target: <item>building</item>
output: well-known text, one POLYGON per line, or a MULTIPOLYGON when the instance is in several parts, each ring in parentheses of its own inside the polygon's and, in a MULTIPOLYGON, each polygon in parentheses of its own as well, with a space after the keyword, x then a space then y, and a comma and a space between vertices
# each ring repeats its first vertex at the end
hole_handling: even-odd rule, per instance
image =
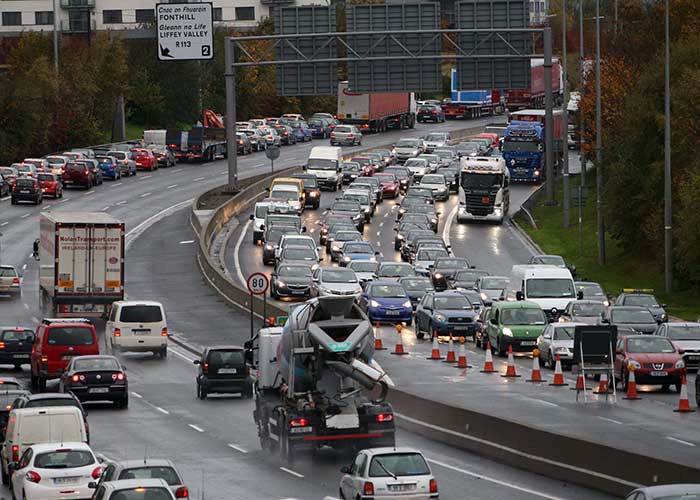
POLYGON ((546 16, 548 15, 549 9, 550 0, 529 0, 529 4, 530 22, 531 25, 543 25, 546 20, 546 16))
MULTIPOLYGON (((28 31, 39 31, 54 32, 54 3, 56 7, 60 31, 67 34, 85 34, 101 30, 122 31, 126 37, 154 36, 155 3, 165 3, 169 0, 154 1, 144 0, 54 0, 0 0, 0 36, 15 36, 28 31)), ((214 21, 223 25, 244 29, 254 28, 259 22, 269 16, 271 7, 278 6, 290 6, 317 3, 312 0, 212 0, 214 21)), ((172 0, 171 3, 184 3, 188 0, 172 0)))

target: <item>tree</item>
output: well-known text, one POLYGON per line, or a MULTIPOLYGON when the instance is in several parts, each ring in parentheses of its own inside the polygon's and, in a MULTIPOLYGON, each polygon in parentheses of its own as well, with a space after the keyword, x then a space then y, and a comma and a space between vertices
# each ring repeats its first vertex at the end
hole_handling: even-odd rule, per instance
POLYGON ((152 80, 150 73, 147 68, 141 68, 136 71, 130 86, 128 105, 129 111, 135 122, 147 126, 158 122, 164 109, 164 99, 161 92, 160 84, 152 80))

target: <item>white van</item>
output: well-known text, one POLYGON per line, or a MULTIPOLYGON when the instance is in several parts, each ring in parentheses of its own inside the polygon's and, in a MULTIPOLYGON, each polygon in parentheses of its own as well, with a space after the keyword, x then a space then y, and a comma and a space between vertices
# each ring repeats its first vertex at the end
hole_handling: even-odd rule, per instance
POLYGON ((343 161, 342 148, 333 146, 316 146, 311 149, 306 165, 304 169, 307 173, 316 175, 319 186, 331 189, 333 191, 337 191, 342 188, 342 177, 343 161))
POLYGON ((163 358, 167 357, 168 332, 165 312, 162 304, 154 301, 117 301, 112 303, 112 308, 105 329, 105 334, 113 354, 117 351, 150 352, 163 358))
POLYGON ((506 300, 525 300, 533 302, 539 305, 551 320, 558 318, 571 300, 576 300, 577 294, 573 278, 568 269, 547 265, 513 265, 506 293, 506 300))
POLYGON ((8 463, 18 461, 28 446, 42 443, 83 442, 87 443, 87 434, 82 414, 79 408, 71 406, 13 409, 9 415, 5 440, 0 449, 0 465, 3 484, 8 484, 9 478, 7 467, 8 463))

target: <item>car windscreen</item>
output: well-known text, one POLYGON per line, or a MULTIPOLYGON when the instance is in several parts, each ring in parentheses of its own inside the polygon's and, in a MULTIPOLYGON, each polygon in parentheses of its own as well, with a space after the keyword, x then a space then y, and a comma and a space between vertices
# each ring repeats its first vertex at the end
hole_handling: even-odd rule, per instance
POLYGON ((67 172, 68 171, 74 171, 78 172, 82 171, 86 169, 85 165, 81 163, 68 163, 66 167, 67 172))
POLYGON ((427 166, 427 161, 423 159, 417 159, 413 158, 415 159, 409 159, 403 164, 407 168, 426 168, 427 166))
POLYGON ((445 183, 445 178, 443 175, 439 174, 433 174, 431 175, 427 175, 422 178, 421 183, 422 184, 435 184, 444 185, 445 183))
POLYGON ((561 267, 565 267, 565 263, 564 259, 560 256, 556 256, 552 255, 552 256, 543 255, 536 258, 537 263, 545 265, 551 265, 561 267))
POLYGON ((52 346, 59 345, 92 345, 94 341, 92 329, 80 327, 57 327, 55 328, 49 328, 47 343, 52 346))
POLYGON ((638 295, 631 295, 624 298, 624 305, 634 306, 651 307, 655 308, 659 307, 658 301, 652 296, 638 295))
POLYGON ((19 188, 21 189, 26 188, 33 188, 34 186, 34 180, 30 179, 24 179, 20 178, 15 181, 15 185, 19 188))
POLYGON ((593 304, 573 304, 572 309, 573 314, 580 316, 599 316, 603 313, 605 309, 603 303, 597 303, 593 304))
POLYGON ((109 500, 171 500, 173 496, 169 489, 161 487, 137 487, 133 488, 116 490, 110 495, 109 500))
POLYGON ((294 190, 273 189, 270 193, 270 198, 277 198, 286 200, 290 200, 290 201, 299 199, 299 195, 298 191, 294 190))
POLYGON ((497 278, 485 277, 480 282, 480 289, 489 289, 500 290, 505 289, 508 285, 508 278, 497 278))
POLYGON ((372 254, 374 251, 370 244, 366 243, 348 243, 343 246, 343 252, 347 254, 349 253, 360 254, 372 254))
POLYGON ((403 286, 399 285, 372 285, 369 291, 369 295, 373 297, 380 298, 406 298, 407 294, 403 286))
POLYGON ((369 467, 369 477, 401 477, 406 476, 429 475, 430 471, 425 461, 421 455, 417 453, 398 453, 389 455, 378 455, 373 457, 369 467))
POLYGON ((68 406, 75 407, 79 407, 77 402, 72 398, 42 398, 38 399, 31 399, 26 402, 23 407, 25 408, 48 407, 63 407, 68 406))
POLYGON ((332 206, 332 211, 351 212, 359 212, 361 209, 360 204, 356 202, 352 202, 348 201, 349 202, 335 202, 332 206))
POLYGON ((432 153, 442 159, 451 159, 455 157, 455 156, 453 152, 448 150, 436 150, 432 153))
POLYGON ((318 182, 316 178, 317 177, 304 177, 300 179, 304 182, 303 183, 305 188, 317 188, 318 186, 318 182))
POLYGON ((417 278, 415 279, 406 279, 401 281, 402 286, 408 291, 433 291, 434 289, 432 283, 429 279, 417 278))
POLYGON ((466 297, 456 293, 449 296, 434 296, 434 309, 439 310, 439 309, 458 310, 471 310, 473 309, 472 305, 466 297))
POLYGON ((487 275, 487 273, 482 271, 475 271, 467 270, 465 271, 461 271, 456 273, 455 278, 456 281, 465 282, 476 282, 477 279, 483 276, 487 275))
POLYGON ((395 175, 391 174, 379 174, 374 176, 374 178, 378 180, 381 183, 386 183, 395 182, 396 180, 397 179, 395 175))
POLYGON ((554 328, 553 340, 573 340, 575 333, 575 327, 571 327, 567 326, 568 327, 558 327, 554 328))
POLYGON ((613 323, 654 323, 655 321, 653 316, 650 311, 643 309, 637 310, 613 310, 611 313, 611 318, 613 323))
POLYGON ((375 273, 378 267, 378 263, 370 261, 354 261, 349 264, 349 266, 354 272, 370 273, 368 272, 375 273))
POLYGON ((673 340, 700 341, 700 325, 693 325, 675 326, 669 324, 668 329, 668 337, 673 340))
POLYGON ((428 134, 425 138, 426 141, 436 142, 437 141, 446 141, 447 139, 447 135, 443 133, 430 133, 432 134, 428 134))
POLYGON ((40 453, 35 456, 33 466, 37 468, 50 469, 63 469, 83 467, 95 463, 95 458, 89 451, 83 450, 58 450, 45 453, 40 453))
POLYGON ((410 175, 405 170, 396 168, 398 169, 389 169, 385 170, 385 173, 390 173, 394 175, 397 179, 405 179, 409 177, 410 175))
POLYGON ((370 201, 368 196, 363 194, 349 193, 347 193, 343 195, 343 199, 359 201, 360 205, 369 205, 370 201))
POLYGON ((536 308, 515 308, 513 309, 504 309, 501 313, 501 320, 504 325, 543 325, 547 322, 543 310, 536 308))
POLYGON ((311 278, 312 274, 310 267, 305 265, 293 266, 286 265, 281 265, 278 269, 277 274, 282 277, 286 277, 305 278, 303 277, 311 278))
POLYGON ((211 365, 240 365, 244 364, 244 354, 242 350, 238 349, 219 349, 215 350, 210 350, 207 361, 211 365))
POLYGON ((401 139, 396 143, 396 147, 399 148, 416 148, 419 144, 418 140, 414 139, 401 139))
POLYGON ((37 179, 40 181, 46 181, 50 182, 55 181, 55 179, 53 175, 51 174, 40 173, 37 175, 37 179))
POLYGON ((575 298, 575 288, 572 280, 563 278, 532 278, 526 280, 526 296, 529 298, 575 298))
POLYGON ((334 171, 338 165, 338 161, 336 160, 317 158, 309 158, 307 164, 308 169, 334 171))
POLYGON ((457 151, 463 151, 472 152, 477 151, 480 149, 480 145, 477 143, 469 142, 471 143, 461 143, 456 146, 457 151))
POLYGON ((541 152, 541 143, 537 141, 516 141, 506 138, 503 144, 502 149, 503 153, 510 152, 541 152))
POLYGON ((334 130, 337 133, 350 133, 352 132, 352 128, 348 126, 336 126, 334 130))
POLYGON ((121 471, 118 480, 129 479, 163 479, 169 486, 180 485, 180 480, 177 474, 173 468, 168 466, 148 466, 146 467, 141 467, 125 469, 121 471))
POLYGON ((361 234, 356 231, 344 231, 340 232, 337 232, 335 236, 335 241, 339 242, 350 241, 358 241, 362 239, 361 234))
POLYGON ((307 261, 315 260, 316 258, 312 250, 306 247, 302 248, 295 248, 287 247, 284 251, 283 260, 309 260, 307 261))
POLYGON ((357 278, 355 272, 349 269, 348 270, 334 269, 328 269, 324 271, 322 278, 323 282, 332 283, 357 283, 357 278))
POLYGON ((417 253, 415 259, 419 261, 433 261, 438 258, 448 255, 448 253, 445 249, 439 248, 428 248, 426 249, 420 249, 417 253))
POLYGON ((632 353, 671 353, 675 352, 675 348, 670 341, 664 338, 653 336, 641 338, 631 338, 627 339, 627 352, 632 353))
POLYGON ((268 209, 267 205, 256 205, 255 208, 255 218, 262 219, 264 219, 267 213, 268 209))
POLYGON ((114 371, 122 369, 116 359, 110 358, 81 358, 73 360, 73 369, 77 371, 91 371, 112 370, 114 371))
POLYGON ((584 296, 585 297, 600 296, 604 296, 604 292, 602 288, 596 283, 587 283, 585 284, 576 284, 577 290, 582 291, 584 296))
MULTIPOLYGON (((23 342, 33 338, 34 334, 31 330, 17 329, 11 329, 7 330, 3 330, 0 334, 0 339, 5 342, 23 342)), ((0 276, 2 276, 2 270, 0 270, 0 276)))
POLYGON ((163 319, 162 311, 159 305, 126 305, 121 308, 119 321, 131 323, 146 323, 161 322, 163 319))
POLYGON ((413 270, 412 266, 408 265, 396 264, 392 264, 388 263, 380 266, 379 272, 382 276, 389 277, 399 277, 406 276, 415 275, 415 271, 413 270))

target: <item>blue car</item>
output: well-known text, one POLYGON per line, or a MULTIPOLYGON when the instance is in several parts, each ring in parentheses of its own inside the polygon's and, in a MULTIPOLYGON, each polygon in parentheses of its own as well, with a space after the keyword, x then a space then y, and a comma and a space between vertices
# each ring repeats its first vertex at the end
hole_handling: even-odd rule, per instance
POLYGON ((291 125, 297 142, 303 142, 312 140, 312 132, 307 123, 302 121, 297 121, 291 125))
POLYGON ((362 176, 363 171, 362 167, 359 163, 355 162, 348 162, 350 161, 344 163, 342 172, 343 176, 343 184, 349 184, 357 178, 362 176))
POLYGON ((402 285, 394 281, 374 281, 367 283, 365 290, 360 296, 358 300, 360 306, 366 313, 369 319, 373 323, 380 322, 401 323, 405 322, 407 326, 412 323, 413 315, 413 309, 408 294, 402 285))
POLYGON ((367 260, 376 261, 376 258, 379 254, 368 241, 349 241, 342 244, 339 260, 341 266, 346 266, 351 262, 357 260, 367 260))
POLYGON ((121 178, 121 168, 115 159, 111 157, 98 157, 97 160, 100 168, 102 172, 102 176, 112 180, 116 180, 121 178))
POLYGON ((416 334, 418 339, 422 339, 426 335, 432 338, 435 334, 440 338, 447 339, 451 335, 455 337, 474 337, 478 324, 476 320, 477 312, 468 298, 463 294, 455 290, 441 292, 427 292, 416 308, 416 334))
POLYGON ((312 137, 324 139, 329 138, 332 130, 330 122, 323 119, 313 118, 309 120, 308 125, 312 133, 312 137))

